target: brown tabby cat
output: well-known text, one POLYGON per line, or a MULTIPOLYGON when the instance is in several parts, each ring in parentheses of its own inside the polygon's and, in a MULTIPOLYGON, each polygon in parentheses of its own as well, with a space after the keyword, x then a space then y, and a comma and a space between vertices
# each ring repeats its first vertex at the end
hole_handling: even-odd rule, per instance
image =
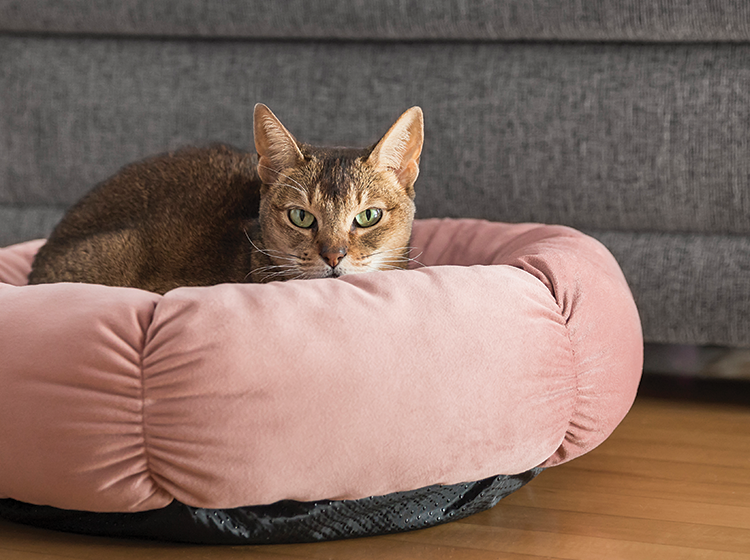
POLYGON ((227 282, 263 282, 303 278, 339 277, 346 274, 406 267, 414 210, 414 188, 423 140, 423 116, 418 106, 407 110, 375 146, 367 149, 320 148, 297 142, 266 105, 257 104, 254 113, 255 155, 221 145, 208 148, 187 148, 130 165, 94 189, 69 210, 35 258, 29 280, 31 284, 55 282, 81 282, 141 288, 162 294, 178 286, 204 286, 227 282))

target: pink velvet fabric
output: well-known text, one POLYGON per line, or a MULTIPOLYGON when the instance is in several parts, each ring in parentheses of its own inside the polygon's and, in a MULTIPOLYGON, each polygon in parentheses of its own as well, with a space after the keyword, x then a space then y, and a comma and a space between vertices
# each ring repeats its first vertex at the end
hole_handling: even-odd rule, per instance
POLYGON ((615 260, 599 242, 569 228, 528 224, 512 225, 470 220, 428 220, 416 222, 412 242, 426 267, 321 280, 177 289, 162 296, 134 289, 75 284, 24 286, 39 240, 0 250, 0 496, 37 504, 93 511, 141 511, 165 506, 174 498, 192 506, 222 508, 271 503, 281 499, 304 500, 358 498, 442 483, 450 484, 558 464, 583 454, 601 443, 625 416, 634 399, 643 362, 640 322, 631 294, 615 260))

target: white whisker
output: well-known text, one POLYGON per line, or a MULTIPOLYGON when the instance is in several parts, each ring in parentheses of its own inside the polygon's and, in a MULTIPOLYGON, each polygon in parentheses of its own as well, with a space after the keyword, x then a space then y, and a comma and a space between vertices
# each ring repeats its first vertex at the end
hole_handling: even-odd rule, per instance
POLYGON ((246 229, 243 230, 248 241, 256 251, 273 259, 285 260, 294 263, 302 261, 302 257, 294 254, 272 249, 260 249, 251 239, 246 229))
POLYGON ((414 257, 408 256, 411 251, 415 249, 414 247, 405 246, 389 249, 384 249, 367 255, 362 259, 371 259, 375 258, 377 262, 370 265, 375 269, 382 269, 386 267, 390 267, 394 269, 398 268, 402 268, 410 262, 414 263, 420 267, 426 266, 417 259, 422 255, 422 251, 414 257), (395 264, 401 264, 401 266, 392 266, 395 264))

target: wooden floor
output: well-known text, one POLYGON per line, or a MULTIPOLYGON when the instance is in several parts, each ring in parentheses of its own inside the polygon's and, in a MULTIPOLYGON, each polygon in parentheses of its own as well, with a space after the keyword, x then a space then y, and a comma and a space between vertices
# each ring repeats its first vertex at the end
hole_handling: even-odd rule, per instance
POLYGON ((0 521, 0 560, 121 559, 267 559, 294 558, 327 559, 560 559, 633 560, 750 559, 750 382, 716 385, 675 378, 653 378, 645 384, 633 410, 608 441, 589 454, 570 463, 549 470, 491 510, 460 521, 435 528, 399 535, 319 544, 248 547, 198 547, 84 537, 34 529, 0 521))

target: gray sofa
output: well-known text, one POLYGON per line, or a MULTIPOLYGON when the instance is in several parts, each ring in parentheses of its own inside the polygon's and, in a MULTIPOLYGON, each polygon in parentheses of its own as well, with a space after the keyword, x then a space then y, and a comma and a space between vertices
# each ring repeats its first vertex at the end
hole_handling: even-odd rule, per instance
POLYGON ((252 107, 258 101, 268 104, 298 138, 315 143, 365 145, 375 140, 404 109, 419 104, 425 111, 426 139, 418 190, 418 217, 449 216, 568 224, 602 240, 618 259, 634 291, 647 342, 750 347, 750 6, 742 0, 355 0, 351 1, 167 0, 0 0, 0 246, 47 235, 64 210, 88 189, 127 162, 185 144, 203 144, 217 140, 252 147, 252 107))

